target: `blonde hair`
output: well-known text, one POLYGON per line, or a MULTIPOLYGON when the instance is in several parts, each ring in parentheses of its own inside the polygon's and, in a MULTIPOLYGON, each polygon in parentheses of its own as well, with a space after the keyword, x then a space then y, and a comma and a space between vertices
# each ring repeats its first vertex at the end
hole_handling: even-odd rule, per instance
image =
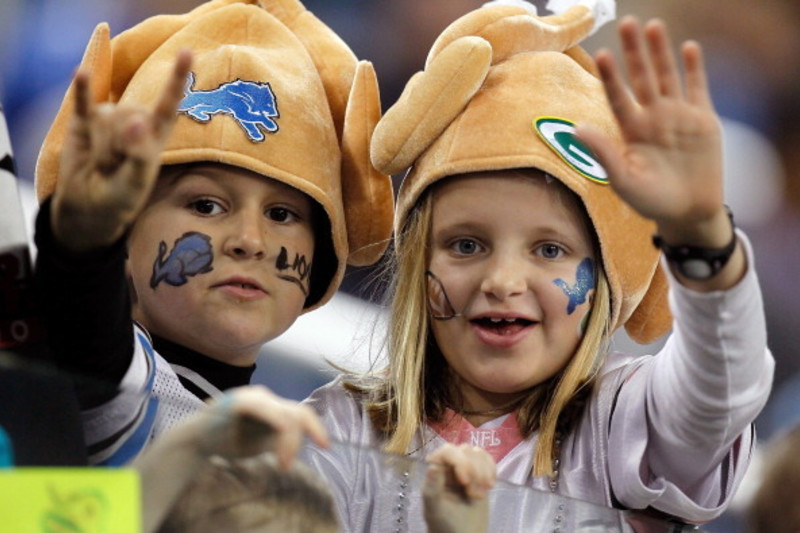
MULTIPOLYGON (((386 437, 385 452, 406 454, 415 435, 426 419, 440 420, 447 405, 451 382, 448 367, 432 335, 428 305, 426 270, 430 256, 429 248, 434 186, 428 189, 410 212, 401 232, 395 237, 392 277, 392 283, 388 294, 391 299, 388 338, 389 367, 377 383, 350 383, 347 388, 367 395, 366 406, 374 426, 386 437)), ((520 433, 526 438, 539 430, 533 470, 535 476, 553 475, 553 459, 558 456, 557 441, 571 429, 583 409, 598 371, 604 360, 610 331, 611 296, 608 282, 602 267, 597 267, 596 288, 584 335, 575 353, 564 369, 548 380, 532 388, 517 412, 520 433)), ((582 208, 581 200, 558 182, 575 200, 575 205, 582 208)), ((584 211, 583 215, 588 228, 593 226, 584 211)), ((599 249, 595 239, 595 256, 600 257, 599 249)))

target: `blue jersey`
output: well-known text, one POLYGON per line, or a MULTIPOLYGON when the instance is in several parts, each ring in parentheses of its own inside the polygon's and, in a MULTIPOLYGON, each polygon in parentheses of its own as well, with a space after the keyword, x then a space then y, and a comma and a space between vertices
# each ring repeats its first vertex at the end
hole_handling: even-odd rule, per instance
POLYGON ((174 368, 154 350, 148 333, 138 325, 134 325, 134 354, 129 367, 119 387, 119 393, 108 402, 81 412, 90 465, 119 466, 128 464, 146 448, 149 442, 204 405, 203 401, 183 386, 178 377, 178 372, 193 381, 212 396, 222 393, 208 382, 196 383, 199 376, 185 375, 188 371, 182 367, 174 368))

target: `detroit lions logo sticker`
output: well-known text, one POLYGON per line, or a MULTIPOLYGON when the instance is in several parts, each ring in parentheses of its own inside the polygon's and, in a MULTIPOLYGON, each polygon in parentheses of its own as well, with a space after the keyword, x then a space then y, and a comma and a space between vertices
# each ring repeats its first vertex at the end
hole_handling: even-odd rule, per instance
POLYGON ((190 71, 184 91, 184 96, 177 111, 184 114, 201 123, 208 123, 214 115, 221 114, 227 115, 234 119, 252 142, 263 142, 266 138, 265 133, 276 133, 280 129, 275 119, 280 117, 276 97, 269 83, 247 81, 239 79, 224 83, 212 90, 194 90, 195 74, 190 71))
POLYGON ((575 124, 569 120, 552 117, 539 117, 534 122, 534 126, 537 132, 547 145, 575 170, 585 177, 597 183, 605 184, 609 183, 607 172, 598 161, 590 149, 575 136, 575 124))

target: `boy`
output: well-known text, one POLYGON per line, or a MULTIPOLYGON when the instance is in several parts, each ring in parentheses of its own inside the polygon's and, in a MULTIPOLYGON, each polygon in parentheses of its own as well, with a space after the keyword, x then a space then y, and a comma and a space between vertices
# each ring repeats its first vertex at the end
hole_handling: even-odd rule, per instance
POLYGON ((224 389, 248 383, 261 345, 285 331, 301 313, 326 303, 339 285, 346 264, 370 264, 381 255, 391 228, 392 196, 390 180, 364 163, 372 130, 380 114, 376 82, 370 64, 359 63, 344 43, 296 0, 268 1, 213 0, 184 15, 152 17, 110 41, 106 24, 96 28, 79 71, 43 147, 37 168, 37 191, 42 204, 37 224, 37 275, 53 351, 61 367, 115 386, 81 386, 84 431, 91 464, 127 464, 153 439, 224 389))

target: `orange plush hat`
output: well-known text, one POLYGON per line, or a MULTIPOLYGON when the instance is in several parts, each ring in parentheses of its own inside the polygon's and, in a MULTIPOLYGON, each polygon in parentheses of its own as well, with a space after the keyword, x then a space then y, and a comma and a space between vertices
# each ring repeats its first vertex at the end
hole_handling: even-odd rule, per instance
POLYGON ((622 137, 592 60, 578 44, 601 24, 614 18, 614 0, 551 1, 549 7, 564 3, 571 5, 559 15, 538 17, 534 6, 521 0, 491 2, 461 17, 444 30, 431 49, 424 70, 411 78, 397 103, 383 117, 376 128, 371 147, 372 164, 385 173, 395 173, 412 166, 399 191, 395 231, 399 231, 421 194, 433 183, 448 176, 481 171, 536 167, 561 181, 581 199, 592 222, 600 244, 603 264, 612 292, 611 328, 624 326, 632 339, 645 344, 658 338, 671 328, 671 317, 667 303, 667 280, 659 264, 659 254, 650 241, 656 225, 637 214, 613 192, 604 169, 574 134, 574 124, 588 121, 621 143, 622 137))
MULTIPOLYGON (((296 0, 212 0, 185 14, 155 16, 111 39, 106 23, 97 26, 82 60, 82 67, 89 72, 93 98, 99 102, 130 102, 153 107, 162 91, 180 48, 191 49, 194 59, 177 120, 161 161, 166 165, 200 162, 218 162, 241 167, 296 187, 320 204, 330 220, 331 252, 314 258, 311 291, 305 305, 307 310, 326 303, 339 286, 347 263, 361 266, 375 262, 383 252, 392 231, 393 195, 390 178, 374 169, 369 160, 369 143, 380 113, 377 81, 371 63, 358 60, 341 39, 296 0)), ((41 200, 52 194, 58 180, 59 159, 69 119, 75 106, 72 86, 45 140, 36 169, 37 194, 41 200)))

